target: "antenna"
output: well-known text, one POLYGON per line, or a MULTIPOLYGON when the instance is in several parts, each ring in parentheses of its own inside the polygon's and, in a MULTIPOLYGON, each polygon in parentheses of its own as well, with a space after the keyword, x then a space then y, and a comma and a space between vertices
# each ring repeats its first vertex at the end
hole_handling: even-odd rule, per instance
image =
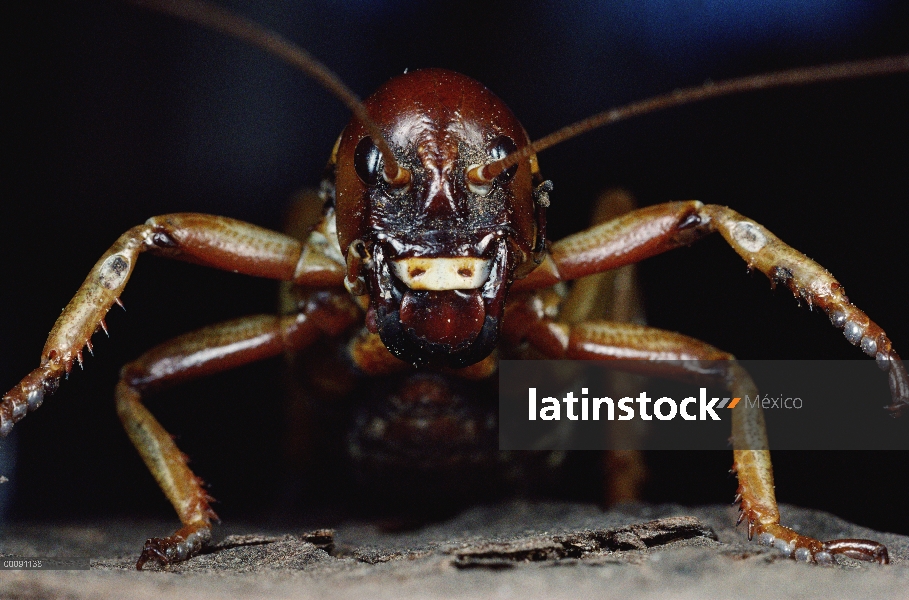
POLYGON ((309 54, 306 50, 267 28, 218 6, 201 0, 125 0, 138 6, 180 18, 244 41, 282 59, 310 76, 342 102, 365 127, 384 159, 384 175, 387 182, 399 188, 410 182, 410 172, 399 165, 381 131, 380 127, 372 120, 360 99, 332 70, 309 54))
POLYGON ((674 107, 729 95, 788 86, 803 85, 861 77, 909 72, 909 55, 897 56, 795 69, 732 79, 718 82, 708 82, 703 85, 680 89, 598 113, 592 116, 564 127, 500 159, 483 166, 477 166, 468 173, 469 180, 476 184, 487 184, 504 171, 532 155, 567 140, 601 127, 634 117, 674 107))

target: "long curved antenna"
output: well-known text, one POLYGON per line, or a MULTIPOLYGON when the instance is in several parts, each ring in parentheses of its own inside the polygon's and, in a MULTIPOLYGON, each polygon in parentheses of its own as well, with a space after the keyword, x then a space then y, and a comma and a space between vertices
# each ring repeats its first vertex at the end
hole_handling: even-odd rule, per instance
POLYGON ((341 101, 366 128, 384 159, 384 172, 386 180, 393 185, 400 186, 406 185, 410 179, 410 173, 399 165, 381 131, 380 127, 371 119, 359 97, 334 73, 326 66, 309 54, 306 50, 267 28, 218 6, 201 0, 125 0, 132 4, 180 18, 242 40, 280 58, 310 76, 341 101))
POLYGON ((594 129, 633 117, 673 107, 738 93, 787 86, 801 85, 867 76, 890 74, 909 71, 909 55, 898 56, 796 69, 738 78, 681 89, 605 111, 564 127, 498 160, 471 170, 468 175, 471 182, 479 184, 487 183, 509 168, 536 153, 594 129))

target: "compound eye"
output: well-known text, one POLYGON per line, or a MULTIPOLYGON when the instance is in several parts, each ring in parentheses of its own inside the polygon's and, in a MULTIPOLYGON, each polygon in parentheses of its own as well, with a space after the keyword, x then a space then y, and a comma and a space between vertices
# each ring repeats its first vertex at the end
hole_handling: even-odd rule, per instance
MULTIPOLYGON (((493 140, 489 147, 489 155, 492 161, 497 161, 517 151, 517 146, 513 139, 505 135, 501 135, 493 140)), ((506 170, 501 174, 497 178, 500 183, 505 183, 511 180, 517 171, 518 165, 516 164, 506 170)))
POLYGON ((372 186, 376 185, 381 175, 382 164, 380 151, 371 138, 367 136, 360 140, 356 147, 354 155, 354 168, 360 180, 368 186, 372 186))

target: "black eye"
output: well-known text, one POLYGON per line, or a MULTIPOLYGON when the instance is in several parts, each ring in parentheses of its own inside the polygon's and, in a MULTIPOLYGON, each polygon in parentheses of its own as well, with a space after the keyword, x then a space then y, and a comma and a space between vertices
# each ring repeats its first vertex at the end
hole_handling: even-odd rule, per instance
POLYGON ((381 162, 381 153, 370 137, 363 137, 356 147, 354 157, 354 165, 356 173, 363 183, 369 186, 374 186, 378 181, 380 176, 381 162))
MULTIPOLYGON (((502 135, 493 140, 488 149, 490 158, 494 161, 498 160, 514 152, 518 149, 516 144, 513 139, 508 136, 502 135)), ((501 174, 497 178, 500 183, 507 183, 515 174, 519 165, 513 165, 501 174)))

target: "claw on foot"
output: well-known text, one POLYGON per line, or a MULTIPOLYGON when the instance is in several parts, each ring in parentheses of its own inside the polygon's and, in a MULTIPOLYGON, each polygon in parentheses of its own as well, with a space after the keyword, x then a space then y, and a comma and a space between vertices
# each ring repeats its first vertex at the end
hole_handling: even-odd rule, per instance
POLYGON ((136 564, 136 569, 141 571, 148 562, 161 567, 165 567, 171 564, 184 561, 198 554, 211 537, 211 530, 207 528, 194 528, 188 534, 185 528, 166 538, 151 538, 146 541, 141 554, 136 564))
POLYGON ((823 544, 825 552, 831 554, 843 554, 852 559, 874 562, 882 565, 889 564, 889 556, 886 546, 871 540, 859 539, 840 539, 826 542, 823 544))
POLYGON ((889 555, 886 547, 878 542, 862 539, 840 539, 823 542, 797 534, 785 527, 777 526, 792 537, 788 542, 784 539, 765 532, 760 533, 756 539, 759 544, 776 548, 791 558, 799 562, 808 562, 823 565, 834 565, 834 555, 841 554, 853 559, 878 563, 882 565, 889 564, 889 555))
POLYGON ((876 562, 882 565, 889 564, 889 555, 886 547, 878 542, 862 539, 838 539, 825 542, 800 534, 787 527, 780 525, 778 511, 773 511, 776 517, 770 522, 766 515, 762 518, 746 487, 740 483, 736 496, 736 501, 740 502, 737 526, 747 520, 749 542, 755 536, 758 544, 775 548, 796 561, 828 565, 834 564, 834 556, 840 554, 858 560, 876 562))

